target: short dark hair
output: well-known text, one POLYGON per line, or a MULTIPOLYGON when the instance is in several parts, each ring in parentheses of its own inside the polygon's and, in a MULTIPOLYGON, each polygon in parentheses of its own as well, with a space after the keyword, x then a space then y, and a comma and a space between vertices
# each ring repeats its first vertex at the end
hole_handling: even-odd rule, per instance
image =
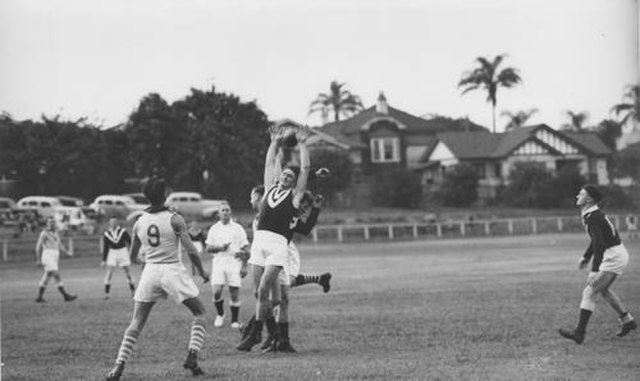
POLYGON ((166 198, 166 194, 167 184, 165 180, 160 178, 151 178, 145 182, 142 190, 145 196, 150 202, 154 206, 158 206, 164 204, 166 198))
POLYGON ((603 193, 594 185, 592 184, 587 184, 582 187, 593 200, 596 203, 600 202, 604 197, 603 193))
POLYGON ((284 170, 291 170, 294 174, 296 178, 297 179, 299 175, 300 171, 300 167, 295 165, 288 165, 282 170, 284 173, 284 170))
POLYGON ((264 185, 258 185, 254 187, 253 187, 251 191, 251 193, 256 193, 260 195, 260 196, 264 195, 265 191, 265 189, 264 185))

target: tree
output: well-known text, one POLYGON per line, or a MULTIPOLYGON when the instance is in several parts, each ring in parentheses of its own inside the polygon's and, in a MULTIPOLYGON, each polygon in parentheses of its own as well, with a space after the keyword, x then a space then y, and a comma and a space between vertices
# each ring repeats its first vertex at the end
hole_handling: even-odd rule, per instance
POLYGON ((360 111, 364 108, 359 97, 351 93, 349 90, 345 89, 346 83, 339 83, 335 80, 330 83, 330 91, 328 94, 320 93, 315 100, 310 103, 309 115, 320 111, 325 116, 328 112, 332 111, 334 115, 334 121, 339 121, 341 115, 348 117, 360 111))
POLYGON ((136 110, 133 111, 123 129, 131 148, 130 154, 133 161, 135 173, 142 178, 153 175, 163 176, 171 182, 176 173, 182 170, 183 160, 188 158, 192 153, 185 125, 185 121, 176 116, 168 103, 158 93, 150 93, 142 98, 136 110))
POLYGON ((173 181, 187 189, 199 191, 208 196, 227 199, 233 204, 246 205, 247 196, 252 187, 262 182, 264 165, 264 159, 269 142, 268 128, 269 124, 268 118, 255 102, 243 102, 235 95, 217 92, 214 86, 205 91, 192 89, 189 95, 171 105, 172 110, 185 132, 187 141, 185 147, 188 152, 187 157, 183 159, 180 170, 175 172, 173 181))
POLYGON ((586 128, 585 124, 588 118, 588 113, 583 111, 584 112, 574 112, 570 110, 566 110, 565 115, 569 118, 569 122, 564 124, 561 129, 565 130, 582 131, 586 128))
POLYGON ((445 172, 442 185, 438 193, 438 198, 442 200, 443 205, 447 206, 462 207, 467 207, 473 204, 478 198, 478 183, 479 177, 475 168, 471 164, 462 163, 455 166, 451 169, 445 172))
POLYGON ((499 70, 499 67, 506 55, 498 55, 491 61, 483 57, 475 58, 478 66, 472 70, 465 72, 458 84, 458 88, 463 88, 462 95, 474 90, 481 89, 487 91, 487 102, 490 102, 492 106, 492 112, 493 132, 496 133, 496 123, 495 112, 497 101, 497 92, 499 87, 511 88, 518 84, 522 81, 517 69, 510 67, 499 70))
POLYGON ((620 125, 624 126, 627 122, 631 121, 636 122, 640 121, 640 85, 631 85, 626 88, 623 98, 624 102, 614 105, 611 110, 618 118, 622 113, 622 117, 619 121, 620 125))
POLYGON ((502 111, 501 116, 509 117, 509 121, 506 126, 504 130, 509 130, 519 128, 525 126, 527 122, 533 115, 539 111, 536 107, 528 110, 520 111, 513 113, 509 111, 502 111))
POLYGON ((19 194, 38 193, 50 195, 62 194, 82 197, 88 199, 100 193, 120 191, 127 166, 122 164, 120 160, 126 156, 126 150, 114 153, 108 149, 109 140, 105 139, 106 132, 86 123, 86 119, 82 118, 73 121, 63 120, 59 115, 51 118, 43 116, 41 121, 26 121, 18 122, 7 119, 0 124, 0 173, 19 181, 19 194))
POLYGON ((621 137, 622 131, 622 125, 618 122, 610 119, 606 119, 599 123, 595 130, 598 135, 603 142, 610 148, 614 151, 616 151, 616 145, 617 139, 621 137))

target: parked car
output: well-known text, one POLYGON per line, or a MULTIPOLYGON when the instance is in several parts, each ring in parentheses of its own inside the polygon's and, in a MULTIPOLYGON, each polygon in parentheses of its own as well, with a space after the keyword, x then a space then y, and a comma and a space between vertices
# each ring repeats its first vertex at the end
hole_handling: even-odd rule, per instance
POLYGON ((146 205, 137 204, 132 197, 121 195, 99 195, 90 205, 90 207, 97 212, 100 216, 122 218, 135 211, 142 210, 148 206, 146 205))
POLYGON ((85 205, 84 200, 80 198, 71 196, 58 195, 60 196, 54 196, 59 199, 63 206, 70 206, 81 207, 85 205))
POLYGON ((125 193, 127 194, 123 194, 123 196, 127 196, 132 198, 135 202, 135 203, 141 205, 145 205, 147 208, 150 204, 146 197, 143 193, 125 193))
POLYGON ((167 198, 165 205, 176 208, 175 209, 183 215, 191 216, 206 217, 208 218, 216 215, 221 204, 227 202, 223 200, 218 200, 204 199, 200 193, 192 192, 172 192, 167 198))
POLYGON ((50 217, 54 217, 57 209, 63 206, 59 199, 55 197, 47 196, 28 196, 21 199, 17 202, 17 209, 25 209, 36 210, 41 217, 45 219, 50 217))
MULTIPOLYGON (((194 192, 173 192, 166 198, 165 205, 175 210, 186 217, 197 218, 211 218, 217 215, 220 205, 227 201, 221 200, 204 199, 200 193, 194 192)), ((142 209, 131 213, 127 216, 127 220, 136 220, 142 213, 142 209)))

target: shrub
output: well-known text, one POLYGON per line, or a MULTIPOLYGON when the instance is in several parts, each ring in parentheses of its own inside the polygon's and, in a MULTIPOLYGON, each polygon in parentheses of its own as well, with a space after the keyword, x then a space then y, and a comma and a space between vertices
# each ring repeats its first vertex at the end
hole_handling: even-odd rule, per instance
POLYGON ((444 206, 465 207, 472 205, 478 198, 478 175, 476 169, 471 165, 462 163, 455 166, 450 170, 445 173, 442 185, 438 193, 438 198, 444 206))
POLYGON ((373 195, 373 201, 375 205, 381 206, 405 208, 414 208, 418 206, 422 197, 422 187, 420 183, 420 179, 418 175, 410 171, 402 169, 397 169, 385 174, 382 174, 376 177, 373 195))
POLYGON ((569 166, 559 170, 554 176, 544 168, 536 164, 530 163, 518 163, 510 174, 510 182, 502 191, 499 196, 501 204, 518 207, 548 208, 569 207, 574 204, 574 198, 580 188, 586 181, 580 174, 577 168, 569 166))

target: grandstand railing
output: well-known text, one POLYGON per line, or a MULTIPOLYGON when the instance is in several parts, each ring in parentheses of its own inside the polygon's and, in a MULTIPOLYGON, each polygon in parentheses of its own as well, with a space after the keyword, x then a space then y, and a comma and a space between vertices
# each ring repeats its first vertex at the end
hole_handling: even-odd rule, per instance
MULTIPOLYGON (((364 224, 318 225, 312 232, 309 237, 296 237, 296 242, 317 243, 329 243, 406 240, 421 239, 439 239, 473 237, 568 233, 583 232, 584 228, 581 219, 577 216, 563 216, 561 217, 534 217, 479 220, 454 220, 443 222, 386 223, 364 224)), ((37 235, 27 238, 12 238, 2 239, 1 245, 2 262, 35 260, 35 243, 37 235)), ((63 241, 73 252, 75 257, 101 257, 102 235, 74 235, 67 237, 63 237, 63 241)), ((610 219, 621 233, 629 232, 630 226, 627 222, 626 216, 616 215, 609 215, 610 219)))

